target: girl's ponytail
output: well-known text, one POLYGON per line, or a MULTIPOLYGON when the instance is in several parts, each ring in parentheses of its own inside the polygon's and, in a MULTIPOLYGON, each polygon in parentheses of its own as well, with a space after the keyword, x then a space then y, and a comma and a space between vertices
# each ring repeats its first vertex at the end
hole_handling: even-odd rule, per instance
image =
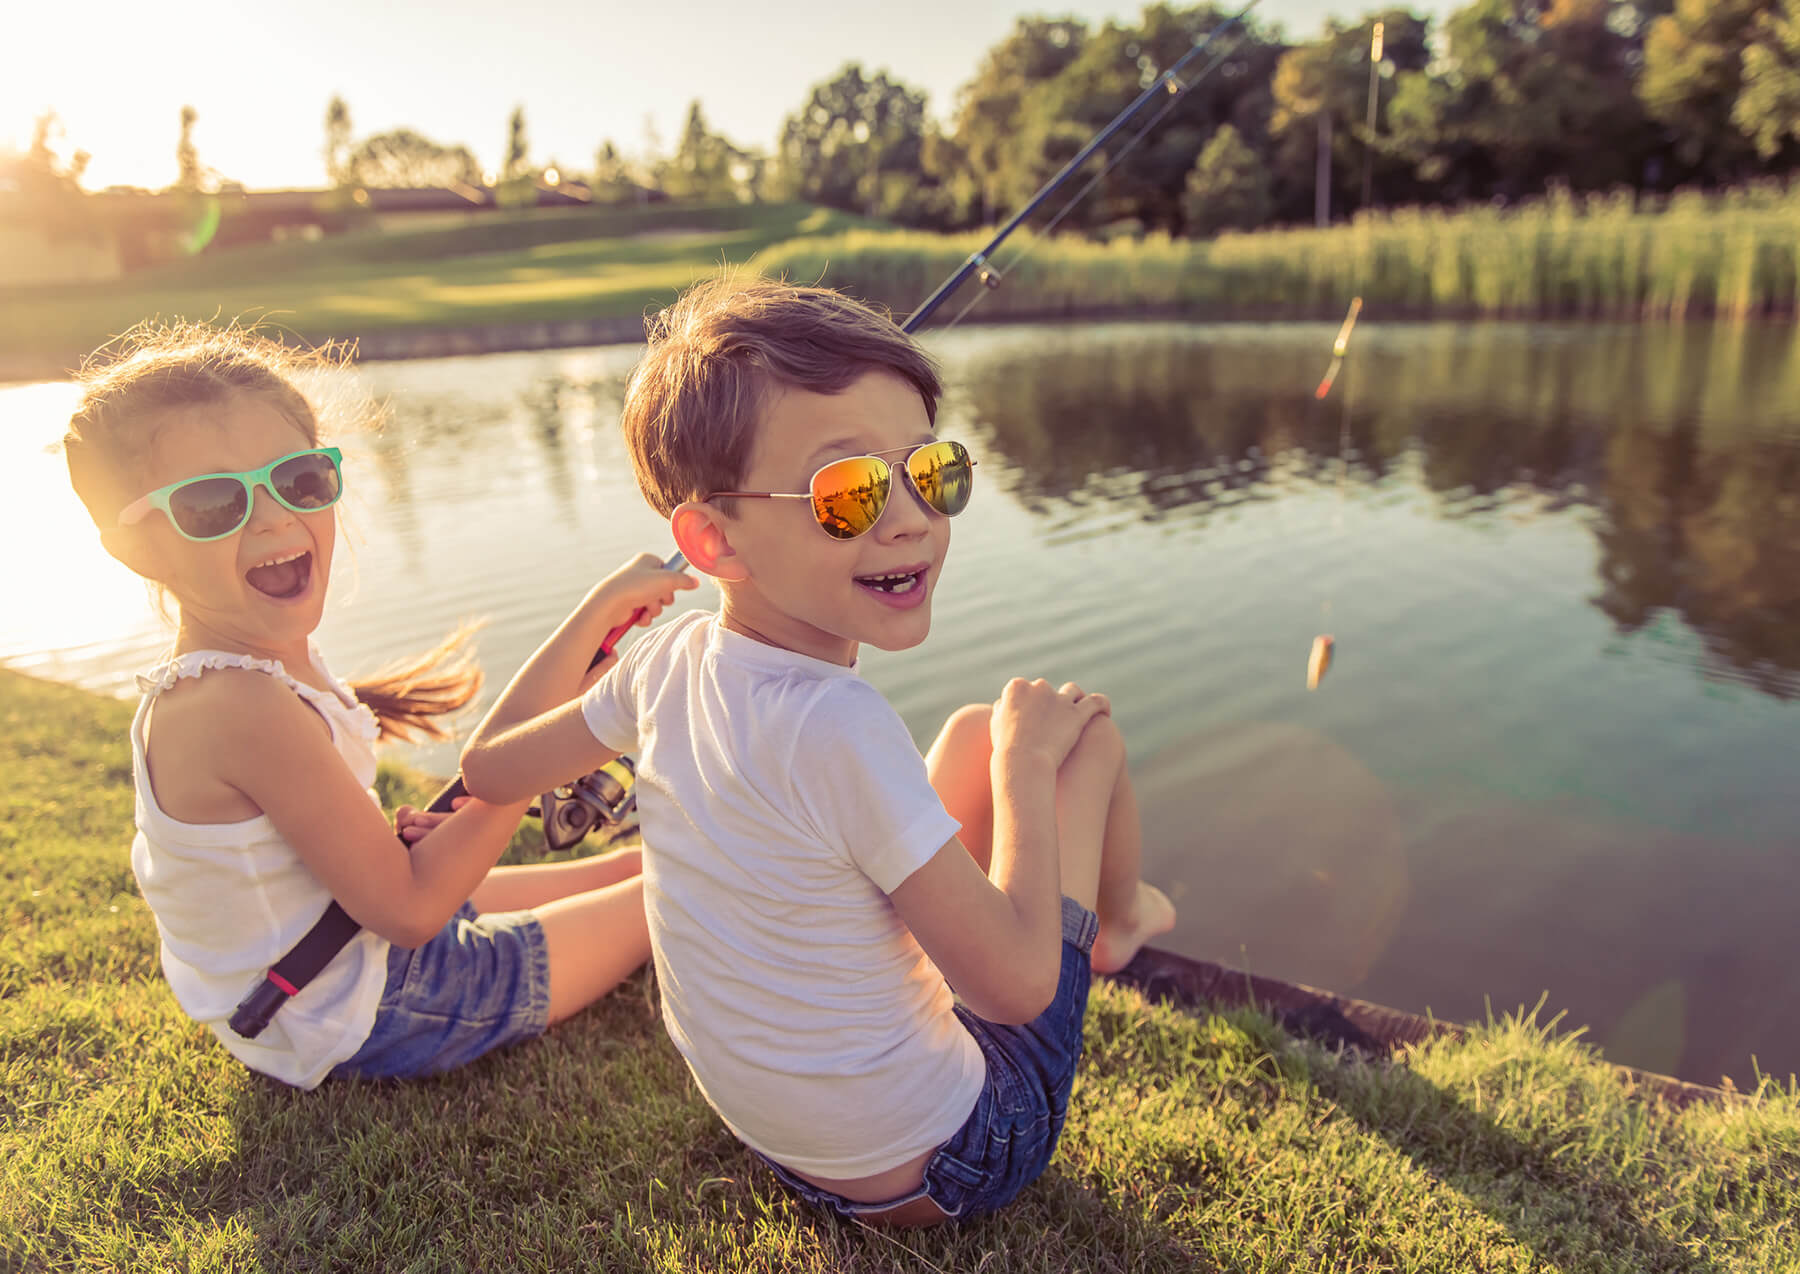
POLYGON ((435 648, 390 664, 371 676, 349 683, 357 698, 377 715, 381 740, 447 739, 451 733, 442 719, 469 705, 481 687, 482 676, 468 645, 474 629, 466 625, 460 627, 435 648))

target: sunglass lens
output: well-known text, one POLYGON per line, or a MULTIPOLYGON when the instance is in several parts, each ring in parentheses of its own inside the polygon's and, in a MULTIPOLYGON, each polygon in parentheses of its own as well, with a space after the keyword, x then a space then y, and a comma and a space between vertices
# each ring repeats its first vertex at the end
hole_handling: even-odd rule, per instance
POLYGON ((249 509, 245 484, 236 478, 204 478, 187 484, 169 493, 169 511, 178 528, 189 537, 199 540, 215 539, 231 533, 243 524, 249 509))
POLYGON ((932 508, 947 516, 954 516, 966 508, 972 489, 972 462, 966 450, 959 442, 943 441, 924 446, 913 452, 907 462, 908 472, 921 496, 932 508))
POLYGON ((341 493, 341 475, 337 464, 331 455, 315 452, 293 457, 276 466, 271 475, 272 488, 287 506, 297 511, 306 511, 326 508, 335 502, 341 493))
POLYGON ((876 457, 862 456, 839 461, 824 467, 815 474, 811 485, 813 509, 818 522, 832 538, 847 540, 862 535, 873 527, 886 505, 891 485, 891 471, 885 462, 876 457))

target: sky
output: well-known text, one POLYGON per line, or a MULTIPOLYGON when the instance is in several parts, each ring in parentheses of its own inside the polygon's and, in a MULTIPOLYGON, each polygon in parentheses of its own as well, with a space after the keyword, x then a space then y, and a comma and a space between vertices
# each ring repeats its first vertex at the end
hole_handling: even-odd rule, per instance
MULTIPOLYGON (((634 0, 510 0, 498 4, 463 0, 313 0, 294 6, 230 3, 191 7, 134 0, 93 0, 77 5, 21 0, 0 7, 0 148, 24 149, 37 115, 54 108, 63 124, 58 151, 88 150, 87 189, 123 184, 158 188, 173 183, 181 107, 190 103, 198 113, 194 137, 201 161, 222 176, 256 189, 321 185, 324 108, 334 92, 348 102, 357 138, 405 125, 443 144, 466 144, 486 168, 499 165, 512 108, 524 106, 532 159, 586 170, 602 139, 631 155, 673 144, 692 100, 698 99, 712 129, 747 147, 772 148, 783 118, 801 105, 811 87, 853 60, 927 92, 931 111, 943 119, 987 52, 1025 14, 1073 15, 1094 24, 1135 18, 1143 4, 1088 0, 1044 5, 1025 0, 911 0, 904 4, 843 0, 634 0)), ((1255 14, 1295 38, 1311 38, 1332 14, 1346 20, 1384 5, 1376 0, 1262 0, 1255 14)), ((1413 11, 1444 16, 1449 0, 1418 0, 1413 11)))

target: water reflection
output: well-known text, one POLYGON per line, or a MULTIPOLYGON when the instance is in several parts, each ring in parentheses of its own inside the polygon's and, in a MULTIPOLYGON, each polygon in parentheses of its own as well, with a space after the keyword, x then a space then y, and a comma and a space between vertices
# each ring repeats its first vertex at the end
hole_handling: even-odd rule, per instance
POLYGON ((1092 508, 1114 518, 1123 504, 1151 521, 1173 514, 1193 521, 1306 484, 1347 480, 1378 489, 1401 467, 1414 468, 1443 518, 1503 515, 1515 521, 1577 507, 1585 509, 1600 549, 1598 607, 1625 633, 1638 632, 1669 609, 1705 639, 1708 672, 1785 699, 1800 695, 1800 347, 1783 328, 1737 331, 1722 376, 1703 361, 1718 350, 1716 332, 1654 328, 1643 341, 1602 340, 1573 350, 1551 330, 1542 340, 1502 340, 1462 347, 1461 333, 1416 331, 1414 341, 1370 339, 1339 386, 1340 400, 1317 403, 1306 388, 1317 352, 1293 340, 1251 345, 1229 330, 1157 329, 1121 339, 1075 341, 1047 356, 1042 346, 1009 350, 960 368, 965 407, 1011 464, 1006 485, 1027 509, 1065 519, 1092 508), (1670 345, 1662 361, 1644 346, 1670 345))

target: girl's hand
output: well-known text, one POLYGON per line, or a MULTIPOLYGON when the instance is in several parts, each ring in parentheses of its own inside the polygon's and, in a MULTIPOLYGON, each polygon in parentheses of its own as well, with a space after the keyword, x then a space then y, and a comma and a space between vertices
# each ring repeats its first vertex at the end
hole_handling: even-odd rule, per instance
POLYGON ((1098 715, 1110 715, 1110 702, 1104 694, 1088 694, 1072 681, 1053 691, 1044 679, 1028 681, 1016 677, 1007 684, 990 717, 990 733, 996 755, 1036 754, 1049 761, 1053 768, 1059 768, 1075 746, 1088 722, 1098 715))
MULTIPOLYGON (((397 835, 410 846, 422 839, 431 831, 451 816, 451 812, 420 811, 409 805, 401 805, 395 812, 394 821, 397 835)), ((452 812, 460 809, 473 798, 461 795, 452 801, 452 812)))

